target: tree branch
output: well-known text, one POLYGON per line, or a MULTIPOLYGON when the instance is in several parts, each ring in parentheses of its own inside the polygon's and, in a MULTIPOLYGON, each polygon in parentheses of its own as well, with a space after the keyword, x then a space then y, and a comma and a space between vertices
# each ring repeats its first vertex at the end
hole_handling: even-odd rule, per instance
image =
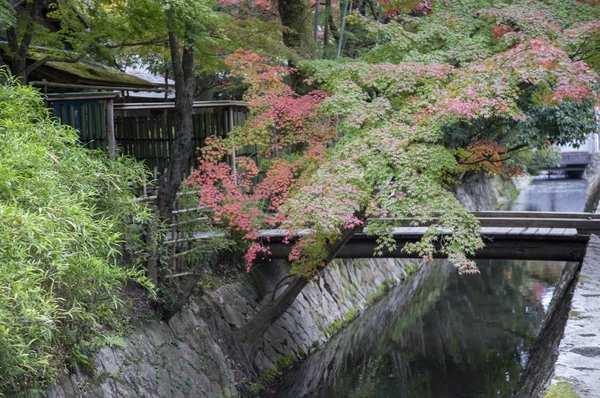
POLYGON ((107 45, 105 47, 109 49, 114 49, 128 47, 133 47, 138 46, 149 45, 160 44, 167 45, 168 40, 165 38, 161 39, 157 39, 144 41, 127 43, 123 43, 107 45))
POLYGON ((47 56, 37 61, 30 65, 24 70, 23 75, 27 76, 36 69, 41 66, 49 62, 56 62, 75 63, 79 62, 83 57, 83 53, 74 58, 61 57, 53 56, 47 56))
POLYGON ((472 165, 484 162, 497 163, 503 163, 511 158, 510 154, 514 152, 519 152, 529 148, 528 144, 521 144, 517 146, 509 149, 503 154, 505 155, 509 155, 502 158, 494 160, 489 156, 483 158, 476 161, 468 162, 460 162, 459 165, 472 165))

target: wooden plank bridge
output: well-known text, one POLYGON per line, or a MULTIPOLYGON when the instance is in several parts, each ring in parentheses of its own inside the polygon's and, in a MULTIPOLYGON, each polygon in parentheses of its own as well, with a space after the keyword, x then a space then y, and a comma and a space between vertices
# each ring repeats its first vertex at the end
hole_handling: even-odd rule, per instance
MULTIPOLYGON (((489 211, 485 212, 474 212, 482 227, 481 233, 486 246, 475 254, 474 259, 510 259, 572 261, 581 261, 585 253, 585 247, 591 234, 600 234, 600 214, 586 213, 524 212, 502 212, 489 211)), ((412 220, 395 220, 399 226, 393 229, 393 235, 397 243, 395 251, 384 253, 383 257, 402 258, 419 257, 401 251, 405 244, 419 241, 428 227, 424 225, 420 226, 412 226, 412 220)), ((337 258, 372 258, 376 245, 376 237, 357 232, 338 253, 337 258)), ((282 242, 287 233, 283 230, 266 230, 261 234, 268 239, 272 258, 288 258, 291 246, 282 242)), ((295 238, 309 232, 305 231, 295 238)))
MULTIPOLYGON (((587 213, 482 211, 473 213, 482 225, 481 234, 486 246, 474 255, 474 259, 512 259, 535 260, 581 261, 585 252, 585 247, 591 234, 600 235, 600 214, 587 213)), ((414 219, 392 220, 398 226, 393 229, 393 235, 397 244, 395 250, 384 253, 383 257, 400 258, 414 258, 418 256, 401 251, 405 244, 419 241, 427 229, 427 225, 414 226, 414 219)), ((358 231, 337 254, 336 258, 374 258, 374 250, 377 245, 375 236, 370 236, 358 231)), ((287 259, 292 246, 283 242, 288 234, 286 230, 262 230, 263 242, 270 247, 272 259, 287 259)), ((174 231, 168 233, 163 244, 179 246, 182 250, 186 250, 186 242, 207 240, 215 237, 215 233, 179 233, 174 231)), ((292 242, 310 231, 300 231, 297 235, 291 238, 292 242)), ((180 210, 177 212, 206 211, 206 208, 180 210)), ((196 220, 206 220, 206 217, 201 217, 196 220)), ((442 231, 442 236, 451 233, 442 231)))

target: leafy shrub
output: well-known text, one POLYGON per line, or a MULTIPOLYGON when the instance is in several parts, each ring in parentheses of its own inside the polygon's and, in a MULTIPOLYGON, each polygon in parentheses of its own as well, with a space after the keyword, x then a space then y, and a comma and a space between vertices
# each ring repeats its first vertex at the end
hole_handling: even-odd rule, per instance
POLYGON ((0 394, 11 395, 35 386, 41 386, 55 379, 59 367, 75 357, 78 344, 97 338, 123 321, 117 319, 125 304, 122 293, 126 282, 133 279, 145 285, 149 285, 142 272, 134 266, 120 263, 125 234, 136 235, 126 229, 124 219, 141 222, 148 217, 147 211, 135 201, 132 192, 144 169, 130 159, 107 160, 105 153, 89 151, 78 144, 76 131, 51 119, 40 95, 34 88, 16 85, 5 75, 9 83, 0 86, 0 394))

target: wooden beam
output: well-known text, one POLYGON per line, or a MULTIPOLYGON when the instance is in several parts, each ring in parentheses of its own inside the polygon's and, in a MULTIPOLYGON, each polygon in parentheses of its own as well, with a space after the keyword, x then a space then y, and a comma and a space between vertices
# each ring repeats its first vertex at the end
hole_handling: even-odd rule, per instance
POLYGON ((521 211, 476 211, 471 213, 478 218, 540 218, 563 219, 563 218, 570 219, 578 219, 591 220, 600 219, 600 214, 580 212, 543 212, 521 211))
MULTIPOLYGON (((481 217, 476 219, 480 222, 482 227, 501 227, 506 228, 521 227, 530 228, 528 227, 547 228, 572 228, 586 230, 595 230, 600 232, 600 218, 589 219, 575 218, 543 218, 521 217, 502 218, 500 217, 481 217)), ((393 221, 396 226, 401 227, 405 227, 414 226, 415 219, 397 219, 393 221)), ((433 218, 431 222, 427 221, 418 225, 423 227, 437 223, 437 218, 433 218)))
POLYGON ((116 144, 114 124, 114 104, 113 99, 106 100, 106 117, 108 141, 108 145, 109 157, 114 160, 116 153, 116 144))
MULTIPOLYGON (((560 261, 581 261, 585 252, 587 238, 568 236, 546 236, 542 238, 512 235, 503 237, 499 236, 490 238, 485 247, 472 256, 473 259, 508 259, 560 261)), ((337 258, 375 258, 373 254, 377 244, 375 239, 361 239, 356 236, 338 252, 337 258)), ((415 254, 408 254, 402 251, 405 244, 418 242, 419 238, 396 238, 397 245, 395 251, 384 253, 383 258, 420 258, 415 254)), ((270 245, 271 254, 270 258, 287 258, 292 246, 273 241, 270 245)), ((443 258, 438 252, 434 257, 443 258)))

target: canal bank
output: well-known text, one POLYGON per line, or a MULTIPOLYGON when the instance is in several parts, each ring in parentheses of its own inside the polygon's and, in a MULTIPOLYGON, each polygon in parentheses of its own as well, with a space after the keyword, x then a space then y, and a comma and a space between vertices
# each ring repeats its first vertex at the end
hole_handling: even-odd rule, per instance
POLYGON ((595 398, 600 397, 600 270, 598 266, 600 262, 600 239, 593 234, 588 244, 587 251, 578 276, 563 337, 558 348, 558 358, 555 364, 551 385, 546 392, 546 397, 583 398, 595 398))
MULTIPOLYGON (((568 398, 583 397, 600 397, 600 295, 600 272, 597 267, 600 263, 600 241, 599 237, 591 236, 586 255, 574 280, 574 289, 564 329, 564 335, 554 353, 557 358, 551 371, 550 385, 545 392, 545 397, 551 398, 564 397, 568 398)), ((587 200, 585 206, 585 211, 598 212, 598 203, 600 199, 600 154, 596 153, 592 157, 584 173, 584 177, 588 182, 587 200)))
MULTIPOLYGON (((250 381, 234 338, 235 333, 241 325, 269 300, 276 285, 287 272, 287 266, 273 264, 258 270, 253 277, 217 285, 210 292, 195 298, 167 324, 159 320, 149 319, 118 344, 102 348, 93 359, 96 366, 83 368, 76 365, 60 374, 58 383, 47 390, 46 395, 51 398, 90 397, 141 397, 162 398, 200 396, 235 396, 257 392, 271 383, 290 366, 315 351, 366 308, 371 306, 394 284, 401 285, 408 275, 421 269, 414 260, 388 259, 337 261, 328 268, 321 279, 307 286, 289 310, 267 333, 253 365, 253 370, 259 377, 254 382, 250 381)), ((511 183, 496 178, 478 180, 470 184, 461 195, 469 198, 470 209, 494 208, 510 197, 511 183)))

